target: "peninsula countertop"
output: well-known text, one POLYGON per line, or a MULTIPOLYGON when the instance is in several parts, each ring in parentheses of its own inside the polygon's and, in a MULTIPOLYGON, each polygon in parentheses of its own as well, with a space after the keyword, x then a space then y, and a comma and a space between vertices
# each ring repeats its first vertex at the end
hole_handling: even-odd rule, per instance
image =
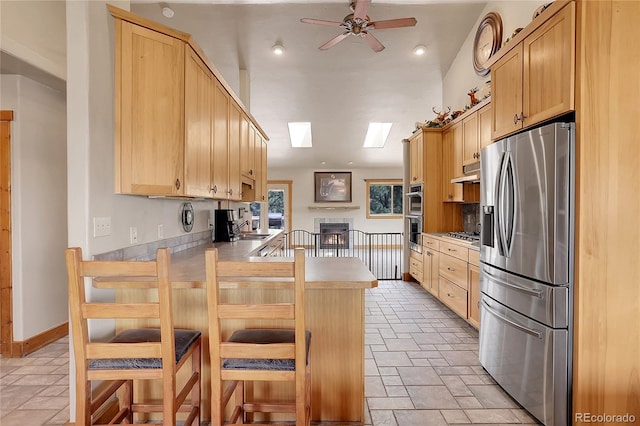
MULTIPOLYGON (((319 289, 326 288, 336 289, 341 288, 355 289, 360 288, 375 288, 378 284, 377 280, 360 259, 351 257, 306 257, 305 262, 305 271, 306 287, 319 289)), ((189 249, 171 255, 171 278, 174 288, 204 288, 206 284, 205 267, 205 250, 215 246, 207 244, 189 249)), ((283 259, 276 257, 246 257, 242 260, 248 260, 252 262, 277 262, 283 259)), ((220 258, 226 260, 225 251, 224 247, 219 249, 220 258)), ((232 261, 241 259, 232 257, 232 261)), ((235 286, 233 282, 228 286, 235 286)))

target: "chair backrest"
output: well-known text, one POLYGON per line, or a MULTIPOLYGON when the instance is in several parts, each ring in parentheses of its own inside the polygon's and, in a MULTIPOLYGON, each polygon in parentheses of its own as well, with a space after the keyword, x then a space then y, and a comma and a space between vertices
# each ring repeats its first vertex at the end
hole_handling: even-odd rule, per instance
POLYGON ((277 257, 253 259, 242 261, 222 261, 218 259, 217 249, 208 249, 206 253, 207 296, 209 317, 209 329, 210 351, 213 379, 223 359, 241 358, 264 359, 295 359, 295 375, 304 374, 306 363, 305 304, 305 264, 304 249, 295 249, 293 259, 277 257), (262 345, 226 342, 228 332, 221 323, 226 320, 243 320, 251 322, 257 320, 289 320, 294 323, 295 335, 295 343, 287 343, 262 345), (287 287, 292 289, 293 296, 290 301, 283 303, 265 303, 252 299, 251 303, 241 304, 224 301, 221 297, 220 288, 243 289, 262 294, 270 289, 282 289, 287 287))
MULTIPOLYGON (((158 375, 162 375, 162 370, 175 368, 176 361, 175 357, 170 274, 170 254, 167 248, 158 248, 155 261, 103 261, 83 260, 81 248, 68 248, 65 253, 68 274, 69 302, 76 369, 78 373, 87 372, 91 360, 132 358, 139 359, 162 359, 162 368, 158 370, 158 375), (130 343, 92 342, 89 335, 88 324, 89 319, 147 319, 152 326, 160 329, 160 342, 130 343), (90 279, 100 283, 100 288, 140 288, 157 290, 157 302, 126 303, 87 301, 85 286, 92 284, 90 279)), ((109 371, 92 367, 89 379, 109 379, 109 371)), ((155 300, 150 295, 147 300, 155 300)))

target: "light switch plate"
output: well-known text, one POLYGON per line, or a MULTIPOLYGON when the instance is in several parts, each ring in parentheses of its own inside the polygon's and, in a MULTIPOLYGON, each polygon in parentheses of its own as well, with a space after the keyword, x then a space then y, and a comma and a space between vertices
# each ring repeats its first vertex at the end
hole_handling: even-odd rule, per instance
POLYGON ((164 237, 163 228, 163 224, 158 224, 157 229, 157 235, 158 239, 162 239, 164 237))
POLYGON ((111 234, 111 217, 93 217, 93 237, 100 237, 107 236, 111 234))

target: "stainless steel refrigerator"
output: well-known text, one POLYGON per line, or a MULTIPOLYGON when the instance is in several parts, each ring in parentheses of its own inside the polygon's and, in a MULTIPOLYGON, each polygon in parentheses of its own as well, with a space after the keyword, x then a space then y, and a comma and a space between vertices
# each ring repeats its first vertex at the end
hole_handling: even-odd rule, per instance
POLYGON ((481 314, 479 355, 481 364, 502 388, 545 425, 564 425, 568 423, 571 410, 574 229, 574 123, 553 123, 497 141, 481 151, 481 243, 480 258, 481 314))

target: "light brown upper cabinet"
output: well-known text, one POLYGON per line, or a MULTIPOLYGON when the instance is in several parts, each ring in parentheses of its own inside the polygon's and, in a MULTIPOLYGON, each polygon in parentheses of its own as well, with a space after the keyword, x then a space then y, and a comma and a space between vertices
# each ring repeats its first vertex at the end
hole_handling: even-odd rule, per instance
POLYGON ((255 191, 254 200, 261 202, 267 200, 267 144, 260 133, 256 129, 255 136, 255 164, 256 168, 255 191))
POLYGON ((106 5, 115 19, 115 192, 135 195, 201 197, 235 201, 243 199, 241 167, 246 168, 249 176, 255 174, 256 148, 252 145, 257 137, 260 144, 259 156, 266 177, 266 151, 263 159, 262 143, 266 144, 267 138, 259 126, 196 44, 190 35, 153 22, 111 5, 106 5), (251 140, 249 130, 250 124, 256 133, 251 140))
POLYGON ((491 66, 492 83, 492 102, 493 108, 492 139, 495 140, 553 117, 574 110, 575 32, 575 5, 572 1, 555 15, 517 44, 491 66))
POLYGON ((410 182, 411 184, 424 182, 424 144, 423 133, 422 131, 418 131, 410 137, 409 141, 410 147, 410 182))
POLYGON ((200 197, 212 197, 212 163, 213 118, 215 78, 200 58, 191 48, 187 46, 185 64, 185 195, 200 197))
POLYGON ((252 130, 250 130, 250 122, 246 115, 242 113, 241 118, 241 134, 240 138, 241 152, 241 171, 242 181, 252 186, 255 179, 255 162, 254 155, 255 157, 254 148, 254 135, 252 130))
POLYGON ((184 92, 185 48, 183 42, 173 37, 117 19, 115 35, 116 44, 115 55, 115 146, 115 192, 125 194, 156 195, 184 195, 184 92))
POLYGON ((229 134, 228 157, 228 162, 229 166, 228 170, 229 182, 229 199, 235 201, 241 200, 241 175, 240 171, 241 155, 241 149, 242 113, 240 107, 231 99, 229 110, 229 134))
POLYGON ((462 120, 463 131, 463 148, 462 165, 464 166, 476 163, 480 160, 480 151, 491 143, 491 104, 488 104, 462 120))
POLYGON ((212 185, 214 199, 227 199, 230 191, 229 184, 228 150, 229 140, 229 95, 221 84, 217 83, 214 92, 214 126, 213 159, 214 163, 212 185))
POLYGON ((463 123, 457 123, 443 131, 442 167, 443 185, 442 187, 443 201, 448 202, 463 202, 463 186, 460 184, 452 184, 450 180, 463 175, 462 165, 463 141, 463 123))

